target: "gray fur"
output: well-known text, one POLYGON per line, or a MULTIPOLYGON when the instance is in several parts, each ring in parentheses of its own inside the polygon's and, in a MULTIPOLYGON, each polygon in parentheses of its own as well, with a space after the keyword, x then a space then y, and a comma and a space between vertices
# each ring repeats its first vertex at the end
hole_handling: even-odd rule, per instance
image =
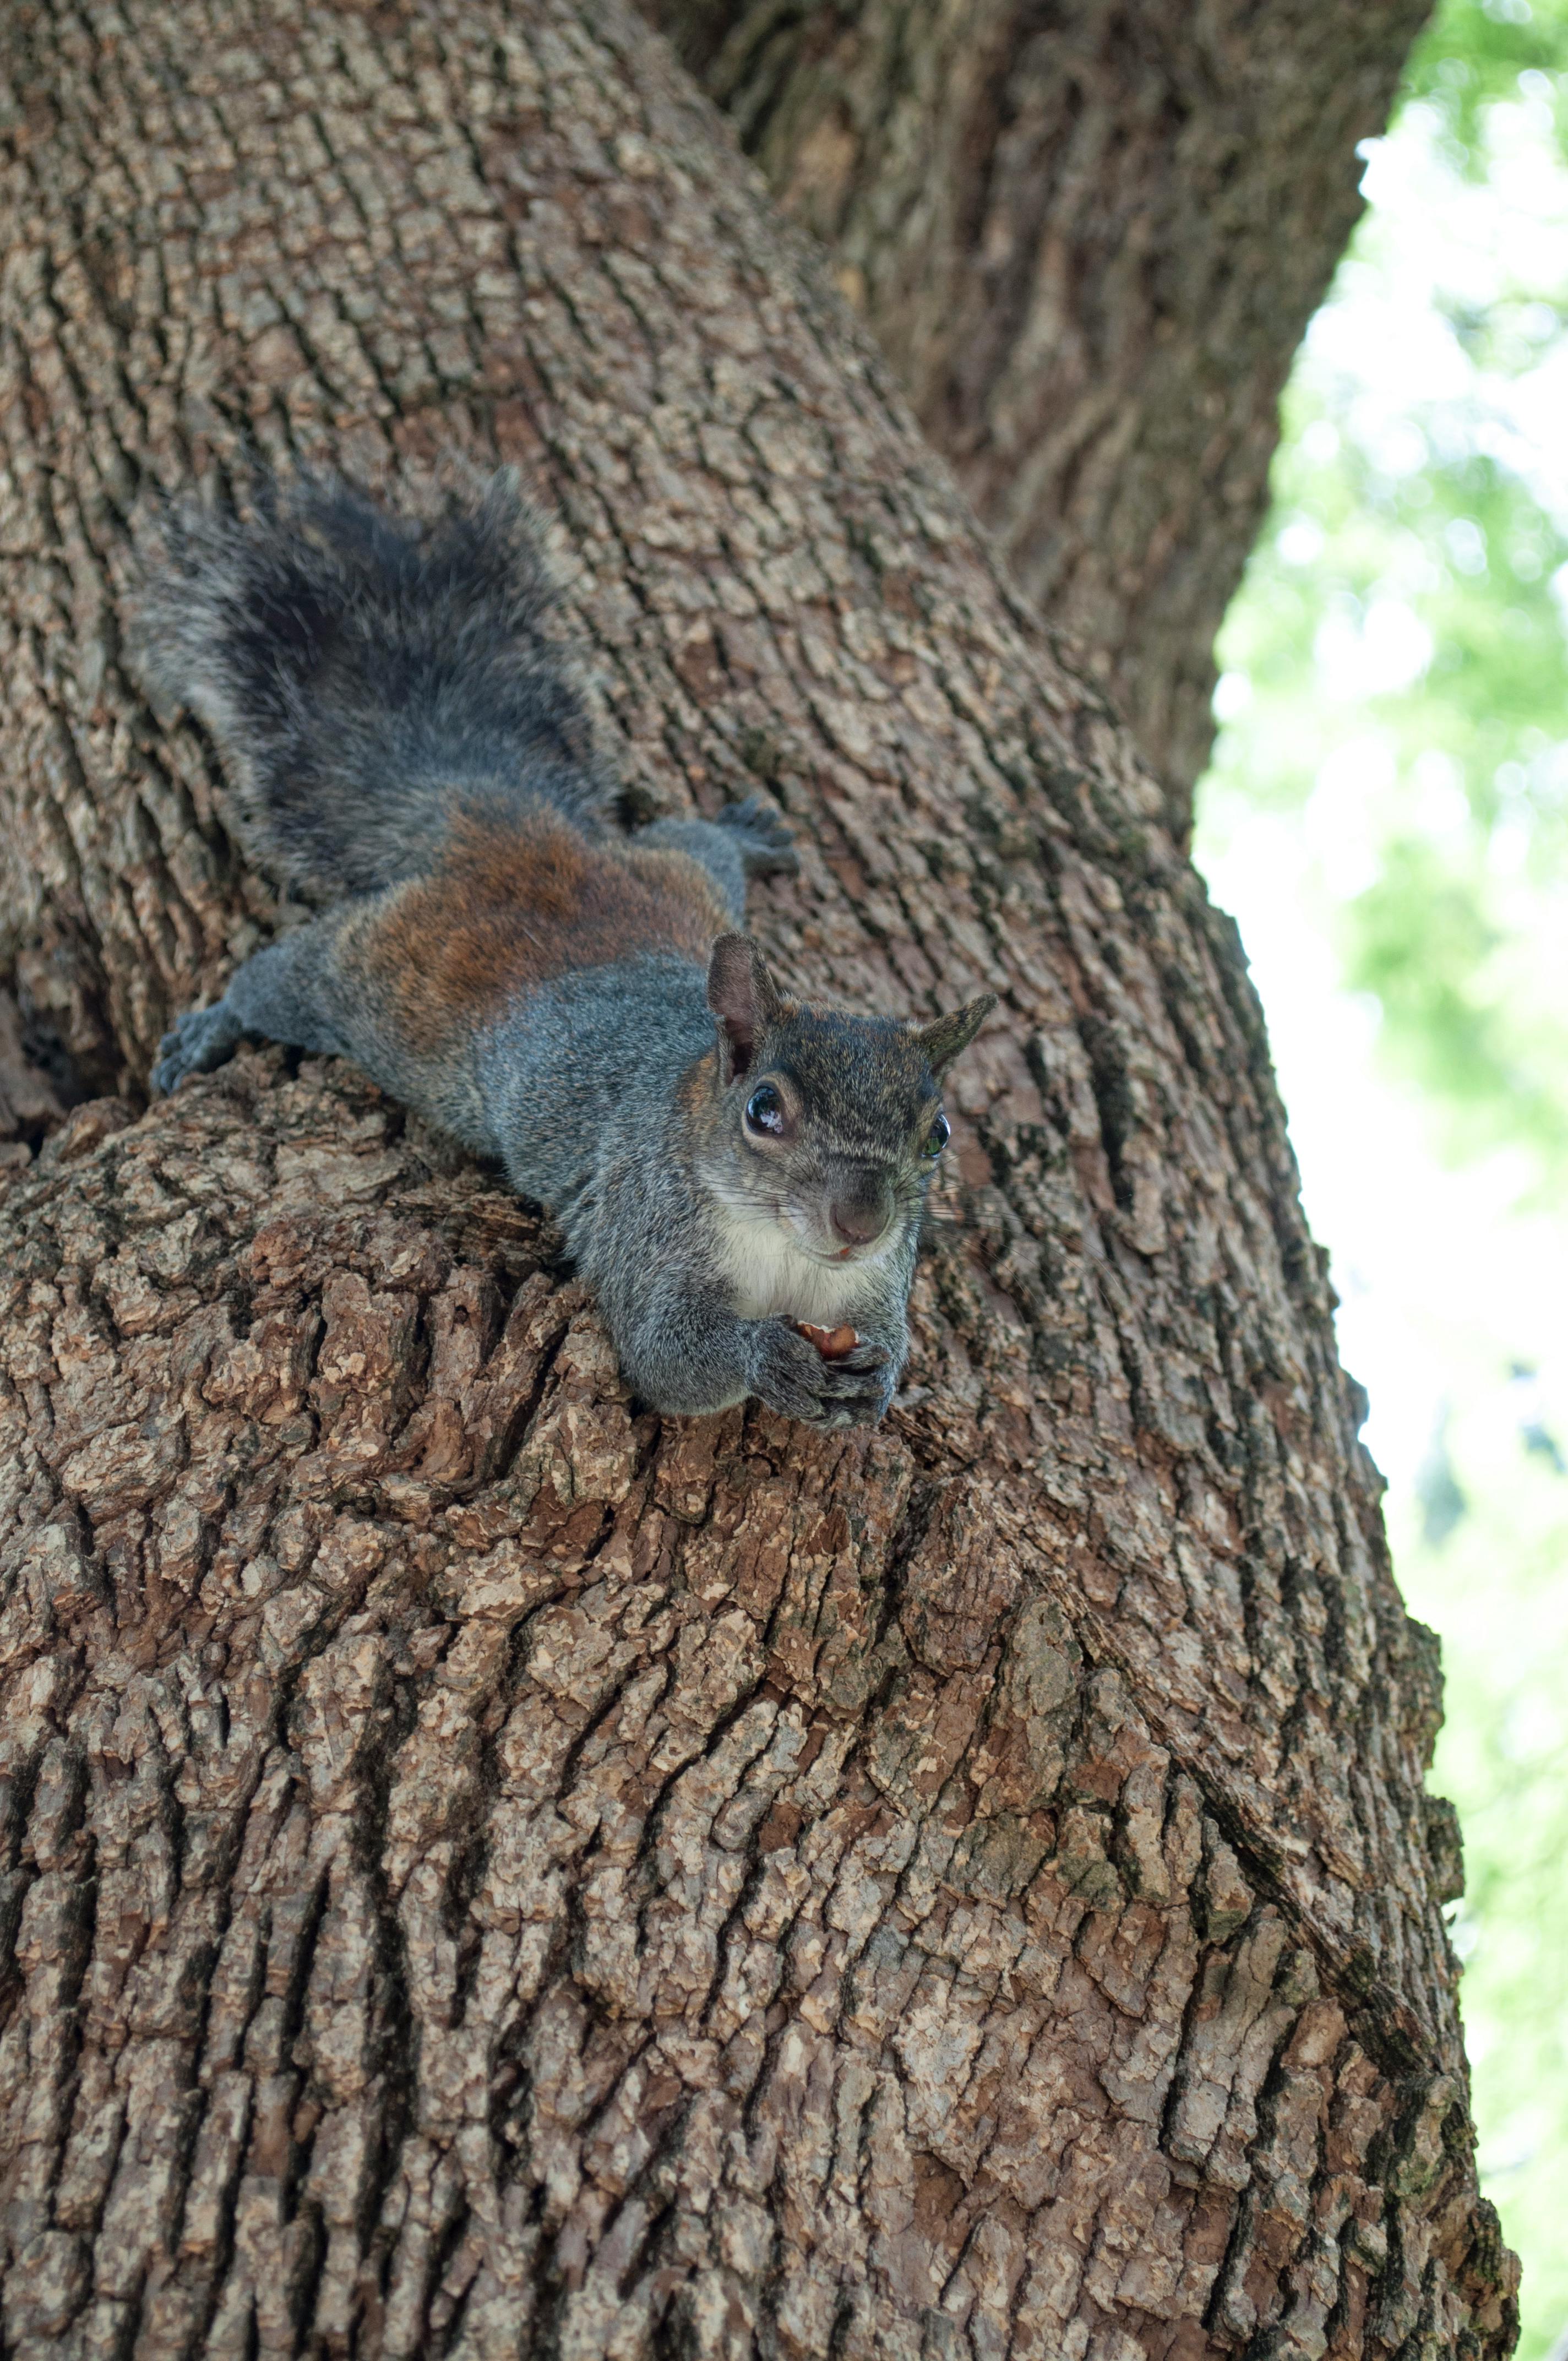
POLYGON ((191 709, 214 733, 260 848, 293 883, 328 896, 363 893, 428 870, 458 807, 504 814, 551 803, 589 834, 601 834, 614 792, 564 649, 542 629, 554 597, 530 512, 504 470, 476 501, 422 522, 393 516, 340 480, 305 477, 286 487, 264 478, 252 522, 189 500, 170 506, 160 520, 163 564, 148 566, 128 616, 127 653, 156 707, 191 709))
MULTIPOLYGON (((417 1052, 371 991, 354 947, 401 881, 436 863, 451 814, 466 805, 495 816, 547 804, 589 835, 602 833, 609 794, 557 650, 536 633, 543 581, 510 485, 422 533, 334 484, 268 496, 256 526, 182 511, 169 568, 144 589, 137 611, 143 676, 209 721, 269 841, 297 878, 341 895, 334 906, 245 962, 216 1007, 185 1014, 164 1040, 153 1080, 161 1091, 222 1062, 246 1032, 355 1059, 376 1081, 477 1151, 499 1158, 518 1190, 553 1209, 609 1323, 632 1389, 663 1412, 711 1412, 755 1394, 784 1413, 825 1427, 875 1421, 890 1401, 906 1353, 905 1310, 938 1110, 937 1072, 979 1027, 989 1000, 925 1029, 786 1001, 744 936, 719 936, 707 971, 674 950, 584 968, 525 990, 440 1056, 417 1052), (797 1325, 856 1328, 856 1348, 828 1362, 797 1325), (776 1129, 751 1122, 757 1093, 771 1093, 776 1129)), ((748 876, 796 865, 787 829, 773 807, 755 796, 710 820, 660 820, 638 842, 700 861, 739 923, 748 876)))
POLYGON ((737 1306, 732 1248, 747 1177, 726 1155, 722 1124, 718 1143, 696 1140, 676 1087, 714 1045, 702 971, 674 956, 584 971, 529 994, 483 1038, 476 1069, 499 1152, 516 1188, 555 1210, 575 1260, 595 1289, 633 1389, 665 1411, 716 1411, 756 1392, 776 1408, 820 1425, 848 1424, 885 1409, 906 1354, 905 1312, 924 1181, 911 1197, 885 1258, 844 1268, 801 1257, 792 1281, 806 1297, 817 1284, 827 1291, 789 1308, 821 1325, 855 1324, 864 1344, 843 1362, 827 1363, 784 1316, 746 1317, 737 1306))
POLYGON ((703 863, 723 893, 734 925, 743 923, 747 881, 750 876, 798 871, 799 862, 787 826, 774 808, 755 794, 727 808, 717 820, 672 818, 659 820, 639 831, 639 844, 683 851, 703 863))

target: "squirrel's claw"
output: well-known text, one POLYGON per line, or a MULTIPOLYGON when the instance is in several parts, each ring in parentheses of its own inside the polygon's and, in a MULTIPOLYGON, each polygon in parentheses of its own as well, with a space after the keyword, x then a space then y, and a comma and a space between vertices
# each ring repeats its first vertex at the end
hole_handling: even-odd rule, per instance
POLYGON ((767 798, 755 793, 720 811, 717 822, 734 833, 745 870, 749 875, 797 873, 800 862, 788 823, 767 798))
POLYGON ((882 1370, 886 1367, 890 1356, 883 1347, 871 1343, 863 1342, 838 1359, 834 1365, 837 1368, 852 1374, 882 1370))
POLYGON ((769 1408, 806 1424, 828 1429, 878 1422, 887 1407, 894 1383, 888 1352, 875 1344, 864 1343, 843 1359, 825 1362, 815 1345, 786 1321, 760 1322, 751 1377, 751 1389, 769 1408))
POLYGON ((242 1037, 244 1029, 225 1002, 209 1008, 187 1010, 177 1018, 174 1027, 163 1036, 150 1078, 155 1091, 163 1095, 170 1094, 188 1073, 210 1071, 226 1060, 242 1037))

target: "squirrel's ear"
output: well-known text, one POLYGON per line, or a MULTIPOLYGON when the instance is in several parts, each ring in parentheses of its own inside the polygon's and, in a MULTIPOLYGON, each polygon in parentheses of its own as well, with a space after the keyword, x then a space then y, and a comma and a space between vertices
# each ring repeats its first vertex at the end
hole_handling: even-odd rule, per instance
POLYGON ((926 1056, 933 1075, 939 1078, 963 1049, 969 1046, 997 1003, 995 994, 984 994, 958 1010, 916 1030, 916 1038, 926 1056))
POLYGON ((785 1009, 759 950, 745 935, 731 933, 719 936, 712 946, 707 987, 707 1002, 718 1027, 721 1082, 726 1084, 746 1071, 753 1060, 758 1042, 782 1018, 785 1009))

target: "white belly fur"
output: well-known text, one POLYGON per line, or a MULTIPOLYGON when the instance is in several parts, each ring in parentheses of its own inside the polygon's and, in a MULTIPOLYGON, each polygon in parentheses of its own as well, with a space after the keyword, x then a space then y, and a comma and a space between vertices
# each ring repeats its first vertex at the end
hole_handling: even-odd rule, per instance
POLYGON ((856 1305, 864 1299, 867 1281, 877 1268, 880 1257, 838 1266, 808 1255, 775 1221, 751 1222, 731 1218, 724 1223, 720 1243, 722 1274, 729 1284, 733 1309, 743 1318, 785 1317, 828 1327, 854 1322, 856 1305))

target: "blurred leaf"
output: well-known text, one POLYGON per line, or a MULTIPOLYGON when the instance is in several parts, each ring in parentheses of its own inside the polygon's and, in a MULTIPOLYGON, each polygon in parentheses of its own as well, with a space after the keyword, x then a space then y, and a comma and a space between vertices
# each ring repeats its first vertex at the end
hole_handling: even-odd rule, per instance
POLYGON ((1561 0, 1445 0, 1416 49, 1407 71, 1406 94, 1424 100, 1440 114, 1452 159, 1459 170, 1475 174, 1484 170, 1484 115, 1488 104, 1515 94, 1521 74, 1538 75, 1549 87, 1541 94, 1554 105, 1559 139, 1568 154, 1568 113, 1562 89, 1563 64, 1568 54, 1568 6, 1561 0))

